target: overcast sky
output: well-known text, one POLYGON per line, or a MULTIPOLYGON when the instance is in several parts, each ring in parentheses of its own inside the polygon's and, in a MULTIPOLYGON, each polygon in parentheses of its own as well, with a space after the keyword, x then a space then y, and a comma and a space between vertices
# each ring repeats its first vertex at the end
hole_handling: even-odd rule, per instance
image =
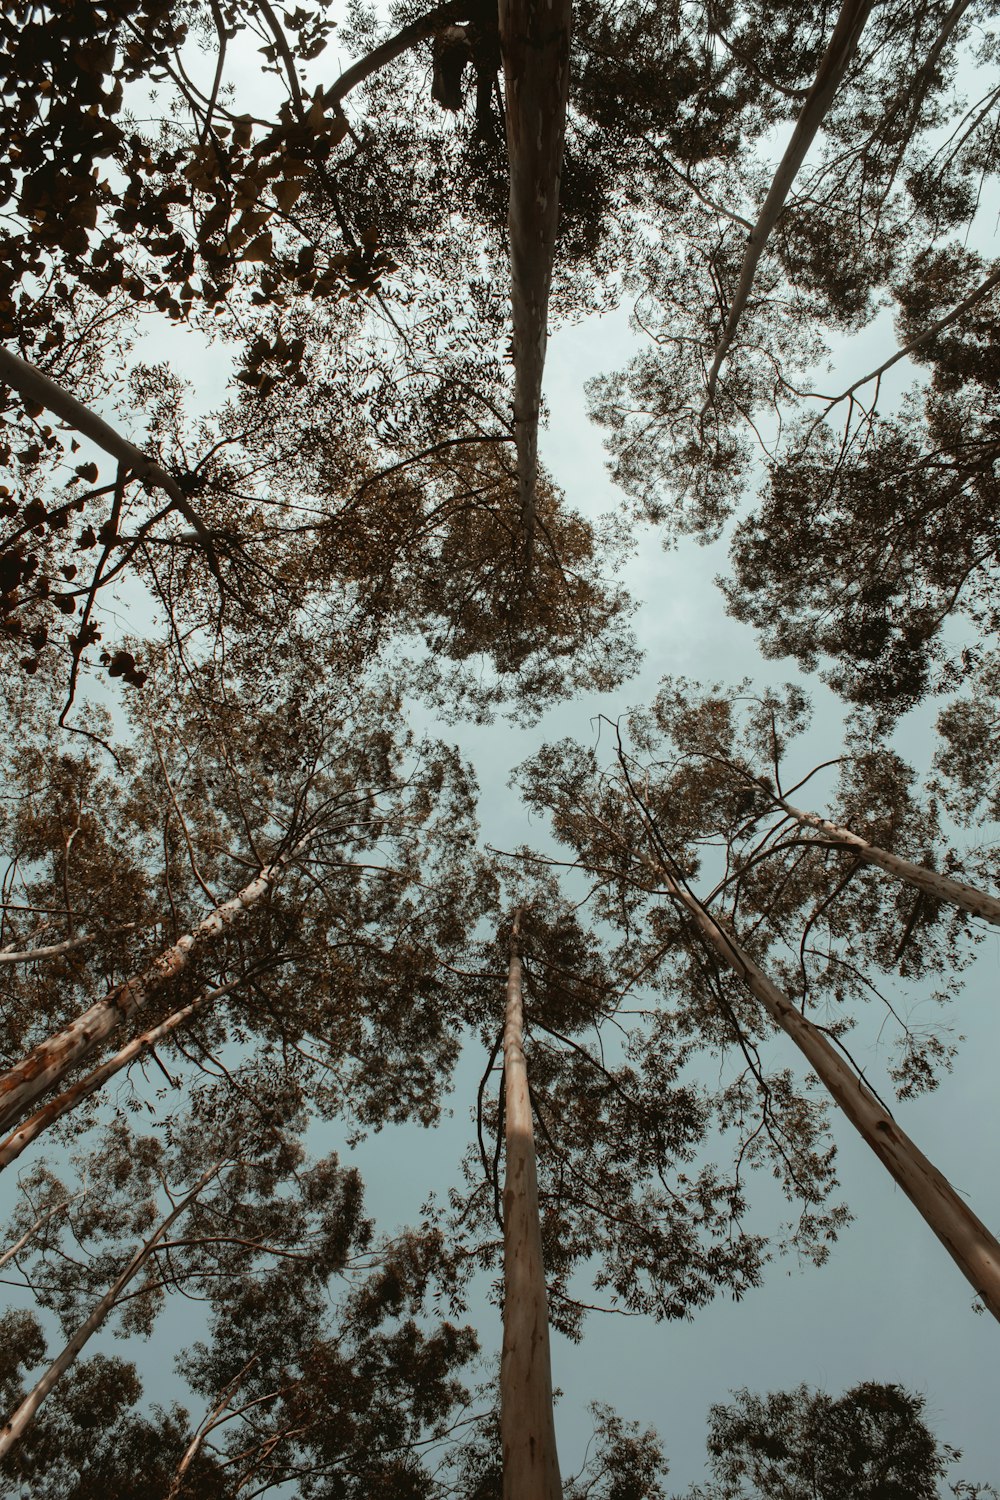
MULTIPOLYGON (((741 1385, 761 1392, 808 1382, 835 1394, 862 1380, 896 1381, 927 1395, 929 1420, 939 1438, 964 1449, 963 1477, 1000 1482, 995 1393, 1000 1338, 993 1319, 975 1314, 966 1283, 924 1223, 849 1127, 834 1120, 843 1195, 857 1217, 820 1271, 788 1260, 772 1265, 763 1287, 738 1304, 721 1299, 686 1324, 656 1325, 642 1319, 591 1318, 581 1349, 554 1335, 554 1381, 566 1394, 556 1418, 564 1473, 579 1465, 589 1426, 584 1405, 594 1399, 613 1402, 621 1415, 655 1425, 665 1440, 676 1490, 703 1476, 705 1421, 709 1405, 741 1385)), ((663 674, 732 681, 749 674, 759 684, 799 678, 792 663, 763 662, 750 630, 726 618, 713 577, 727 567, 724 547, 702 549, 690 541, 668 554, 647 530, 624 580, 642 604, 636 623, 645 658, 639 675, 614 695, 582 698, 553 710, 532 730, 462 727, 453 732, 477 766, 484 839, 508 847, 542 837, 506 786, 511 769, 545 740, 568 734, 587 742, 596 713, 616 715, 632 705, 649 702, 663 674)), ((953 1072, 933 1095, 895 1111, 901 1125, 995 1231, 1000 1227, 1000 1194, 996 1164, 996 1058, 1000 1054, 999 937, 990 934, 967 981, 957 1025, 966 1036, 953 1072)), ((593 517, 622 503, 605 473, 600 433, 586 421, 583 383, 587 376, 621 365, 633 343, 626 316, 618 314, 558 333, 550 345, 545 385, 553 420, 542 438, 542 454, 573 505, 593 517)), ((454 1122, 439 1133, 390 1130, 360 1152, 371 1205, 383 1229, 414 1215, 429 1188, 446 1189, 468 1132, 473 1068, 460 1069, 454 1122)), ((146 343, 143 358, 168 357, 216 401, 228 375, 228 358, 178 333, 146 343)), ((891 331, 885 323, 841 347, 829 389, 836 390, 883 358, 891 331)), ((830 693, 813 683, 818 717, 803 756, 836 754, 840 713, 830 693)), ((926 711, 904 730, 908 759, 927 762, 932 748, 926 711)), ((164 1397, 162 1356, 135 1350, 153 1398, 164 1397)), ((486 1311, 481 1333, 485 1349, 499 1348, 499 1320, 486 1311)), ((885 1076, 875 1052, 862 1056, 877 1084, 885 1076)), ((897 391, 911 374, 903 366, 894 375, 897 391)))
MULTIPOLYGON (((939 1438, 962 1449, 967 1457, 955 1474, 978 1481, 1000 1481, 1000 1446, 995 1433, 999 1339, 993 1318, 975 1313, 967 1283, 926 1225, 847 1123, 833 1119, 842 1195, 856 1216, 821 1270, 786 1258, 770 1266, 763 1287, 737 1304, 722 1298, 687 1323, 657 1325, 646 1319, 591 1316, 582 1347, 553 1335, 553 1379, 565 1394, 556 1418, 563 1472, 578 1467, 590 1427, 586 1403, 600 1399, 661 1432, 671 1463, 671 1483, 679 1490, 705 1475, 704 1441, 708 1408, 740 1386, 763 1392, 808 1382, 835 1394, 862 1380, 895 1381, 926 1395, 928 1419, 939 1438)), ((727 567, 724 544, 704 549, 689 541, 667 553, 652 529, 642 532, 625 580, 641 604, 636 624, 645 656, 639 674, 613 695, 587 695, 553 709, 533 729, 459 727, 453 732, 477 767, 484 841, 506 848, 546 841, 545 826, 530 818, 506 785, 511 769, 546 740, 569 735, 588 743, 595 737, 594 718, 650 701, 663 674, 733 682, 750 675, 758 685, 803 680, 814 699, 815 721, 797 754, 803 769, 839 751, 840 703, 816 680, 803 679, 793 662, 764 661, 752 631, 727 617, 713 578, 727 567)), ((899 1123, 995 1231, 1000 1223, 995 1137, 996 1058, 1000 1052, 999 936, 990 932, 967 979, 956 1026, 966 1037, 954 1069, 933 1095, 893 1109, 899 1123)), ((557 333, 550 346, 545 382, 553 418, 542 438, 542 454, 574 505, 593 516, 622 503, 605 471, 600 432, 585 420, 584 379, 621 363, 634 343, 624 314, 557 333)), ((483 1062, 477 1057, 459 1070, 454 1122, 434 1137, 393 1130, 367 1144, 361 1154, 372 1207, 386 1223, 415 1214, 430 1182, 444 1192, 470 1129, 467 1117, 483 1062)), ((839 389, 844 371, 863 372, 885 355, 887 320, 843 350, 828 389, 839 389)), ((924 709, 899 730, 902 752, 921 770, 930 764, 933 712, 924 709)), ((873 1045, 858 1054, 877 1087, 890 1097, 884 1057, 873 1045)), ((750 1188, 781 1218, 778 1196, 758 1173, 750 1188)), ((499 1321, 483 1308, 483 1347, 499 1347, 499 1321)), ((778 1038, 774 1056, 798 1069, 794 1048, 778 1038)), ((898 377, 897 390, 910 382, 911 369, 898 377)))
MULTIPOLYGON (((834 1119, 843 1197, 857 1216, 821 1270, 782 1260, 771 1266, 763 1287, 738 1304, 721 1299, 689 1323, 661 1325, 635 1318, 591 1317, 582 1348, 553 1336, 553 1380, 565 1393, 557 1418, 563 1472, 579 1467, 590 1428, 588 1401, 610 1401, 623 1416, 656 1426, 671 1460, 671 1483, 679 1490, 705 1475, 704 1440, 708 1406, 742 1385, 761 1392, 806 1382, 836 1394, 862 1380, 896 1381, 927 1395, 927 1415, 938 1437, 964 1450, 962 1477, 1000 1482, 1000 1448, 996 1435, 996 1379, 1000 1341, 992 1318, 975 1314, 967 1284, 919 1216, 850 1127, 834 1119)), ((420 714, 424 727, 458 740, 477 768, 483 840, 507 848, 547 837, 506 786, 511 769, 545 741, 567 735, 589 742, 599 712, 613 717, 652 698, 663 674, 732 682, 749 675, 757 685, 803 679, 792 662, 764 661, 750 629, 728 618, 713 578, 727 569, 724 543, 706 549, 690 541, 666 553, 654 528, 638 531, 637 550, 623 578, 640 605, 635 624, 644 656, 639 674, 612 695, 586 695, 553 709, 529 731, 505 725, 442 727, 420 714)), ((953 1072, 933 1095, 895 1110, 900 1124, 994 1230, 1000 1225, 995 1139, 995 1059, 1000 1051, 997 981, 1000 937, 989 934, 968 977, 957 1027, 967 1036, 953 1072)), ((622 364, 635 344, 625 311, 557 332, 550 345, 544 385, 552 419, 541 440, 542 456, 574 506, 593 518, 623 503, 607 475, 600 431, 587 421, 584 381, 622 364)), ((395 1128, 367 1144, 359 1154, 370 1203, 383 1229, 415 1217, 429 1188, 446 1191, 470 1129, 468 1114, 483 1063, 477 1057, 459 1069, 454 1121, 435 1134, 395 1128)), ((228 378, 228 357, 177 332, 148 340, 142 357, 167 357, 215 400, 228 378)), ((884 358, 893 331, 886 319, 840 346, 825 389, 836 391, 884 358)), ((809 680, 816 720, 799 753, 804 767, 838 752, 840 705, 818 680, 809 680)), ((923 709, 900 731, 905 755, 921 770, 930 763, 934 710, 923 709)), ((912 381, 914 371, 904 362, 882 386, 883 408, 912 381)), ((481 1305, 483 1349, 499 1349, 499 1319, 481 1305)), ((875 1052, 860 1054, 876 1085, 886 1080, 883 1061, 875 1052)), ((163 1372, 162 1360, 139 1352, 144 1371, 163 1372)), ((332 1142, 316 1133, 313 1147, 327 1150, 332 1142)))

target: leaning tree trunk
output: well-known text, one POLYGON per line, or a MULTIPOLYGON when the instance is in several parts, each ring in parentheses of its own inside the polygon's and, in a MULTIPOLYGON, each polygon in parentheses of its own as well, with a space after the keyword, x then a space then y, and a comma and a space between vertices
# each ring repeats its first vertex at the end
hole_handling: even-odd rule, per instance
POLYGON ((41 1405, 61 1378, 72 1365, 88 1341, 100 1328, 113 1309, 125 1288, 141 1269, 174 1222, 182 1215, 220 1170, 222 1164, 216 1164, 204 1174, 191 1192, 183 1198, 161 1222, 151 1237, 137 1250, 112 1286, 0 1430, 0 1458, 5 1457, 21 1438, 41 1405))
POLYGON ((848 829, 813 813, 802 811, 781 799, 779 804, 800 826, 814 829, 827 836, 835 845, 845 847, 864 863, 880 868, 896 878, 917 888, 934 899, 949 903, 992 923, 1000 925, 1000 900, 972 886, 879 848, 848 829))
POLYGON ((572 0, 499 0, 499 29, 505 77, 507 143, 510 175, 509 227, 514 374, 514 426, 526 572, 530 571, 534 542, 536 507, 538 428, 547 334, 547 316, 557 222, 569 79, 569 62, 572 0))
POLYGON ((706 409, 714 399, 719 372, 734 339, 738 325, 747 305, 759 261, 801 165, 832 103, 838 88, 856 51, 861 34, 875 0, 843 0, 833 32, 756 222, 748 238, 737 287, 730 304, 727 319, 716 348, 707 380, 706 409))
POLYGON ((561 1500, 562 1492, 554 1426, 546 1292, 543 1266, 533 1126, 523 1041, 523 1004, 520 944, 520 912, 516 914, 512 931, 503 1043, 505 1100, 504 1275, 503 1345, 501 1367, 501 1433, 504 1500, 561 1500))
POLYGON ((111 1078, 158 1044, 198 1012, 234 989, 243 982, 241 977, 224 986, 197 996, 192 1002, 171 1014, 156 1026, 135 1037, 110 1058, 49 1101, 24 1121, 0 1143, 0 1171, 10 1165, 48 1128, 102 1088, 111 1078))
POLYGON ((162 952, 148 968, 113 989, 59 1031, 33 1049, 20 1063, 0 1075, 0 1131, 15 1124, 28 1106, 67 1076, 71 1068, 91 1054, 125 1019, 144 1006, 153 995, 186 968, 192 956, 228 930, 261 901, 285 869, 291 857, 302 849, 307 840, 301 840, 292 851, 267 866, 237 895, 211 912, 204 920, 162 952))
POLYGON ((706 942, 764 1006, 771 1018, 796 1044, 834 1100, 930 1226, 990 1312, 1000 1321, 1000 1244, 916 1145, 905 1135, 865 1083, 817 1027, 810 1022, 685 887, 680 886, 663 867, 655 863, 655 873, 664 890, 686 908, 706 942))

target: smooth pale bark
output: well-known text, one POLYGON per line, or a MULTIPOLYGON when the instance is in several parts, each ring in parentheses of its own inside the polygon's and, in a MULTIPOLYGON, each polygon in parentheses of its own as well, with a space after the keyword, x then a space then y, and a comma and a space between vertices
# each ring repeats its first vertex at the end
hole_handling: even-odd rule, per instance
POLYGON ((19 1064, 0 1075, 0 1130, 10 1129, 33 1102, 62 1080, 70 1069, 94 1051, 125 1019, 144 1006, 153 995, 184 970, 193 956, 237 923, 262 900, 285 869, 290 858, 305 846, 304 839, 288 854, 261 870, 257 877, 229 901, 215 909, 202 922, 161 953, 147 969, 112 990, 58 1032, 32 1050, 19 1064))
POLYGON ((836 1103, 932 1229, 989 1311, 1000 1321, 1000 1244, 943 1176, 904 1133, 860 1077, 818 1028, 814 1026, 686 889, 682 888, 662 866, 651 864, 663 889, 685 907, 709 945, 760 1001, 776 1024, 793 1040, 836 1103))
POLYGON ((96 413, 85 406, 44 373, 9 350, 0 348, 0 379, 29 400, 40 404, 117 460, 123 471, 151 486, 162 489, 172 500, 176 508, 190 523, 214 560, 210 535, 177 480, 158 463, 147 456, 96 413))
POLYGON ((526 568, 531 566, 535 528, 539 415, 547 337, 547 319, 557 221, 568 93, 572 0, 499 0, 499 31, 505 78, 506 126, 510 179, 508 214, 515 384, 513 413, 526 568))
POLYGON ((734 339, 737 327, 747 304, 757 267, 768 239, 780 215, 797 173, 825 117, 856 50, 863 29, 875 0, 844 0, 832 35, 756 222, 748 238, 738 284, 730 305, 726 323, 717 345, 707 380, 706 410, 714 398, 719 372, 734 339))
MULTIPOLYGON (((85 934, 77 937, 63 940, 57 943, 19 951, 8 948, 0 952, 0 966, 7 965, 28 964, 63 955, 94 942, 97 938, 97 934, 85 934)), ((110 936, 124 932, 135 930, 139 924, 131 923, 112 929, 110 936)))
POLYGON ((108 1080, 139 1057, 142 1053, 150 1050, 206 1005, 237 987, 242 980, 238 980, 197 997, 193 1002, 168 1016, 162 1023, 134 1038, 116 1054, 42 1107, 26 1120, 0 1144, 0 1172, 8 1166, 51 1125, 104 1086, 108 1080))
POLYGON ((1000 900, 974 887, 879 848, 848 829, 812 813, 800 810, 780 798, 780 806, 801 826, 813 828, 828 836, 831 841, 847 848, 865 863, 879 867, 896 878, 914 886, 934 898, 957 906, 975 916, 1000 926, 1000 900))
POLYGON ((503 1041, 505 1100, 504 1274, 503 1342, 501 1368, 501 1432, 504 1500, 561 1500, 562 1492, 554 1426, 547 1306, 539 1215, 536 1162, 526 1061, 523 1049, 523 1005, 519 913, 515 917, 511 940, 503 1041))
POLYGON ((0 1459, 17 1444, 44 1400, 73 1363, 91 1336, 98 1331, 114 1307, 123 1290, 141 1269, 171 1226, 195 1200, 208 1183, 221 1169, 221 1162, 209 1169, 201 1178, 192 1191, 181 1200, 160 1224, 152 1236, 136 1252, 115 1282, 11 1416, 0 1432, 0 1459))

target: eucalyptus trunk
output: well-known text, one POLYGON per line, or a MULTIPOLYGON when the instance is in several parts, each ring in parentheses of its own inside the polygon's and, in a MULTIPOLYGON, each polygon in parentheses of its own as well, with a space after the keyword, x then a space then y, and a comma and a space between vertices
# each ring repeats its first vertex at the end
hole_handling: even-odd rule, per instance
MULTIPOLYGON (((111 990, 59 1031, 34 1048, 21 1062, 0 1075, 0 1130, 8 1130, 37 1099, 68 1076, 69 1071, 101 1045, 118 1027, 188 966, 191 958, 243 919, 264 898, 286 867, 291 855, 285 855, 263 869, 241 892, 215 909, 196 926, 163 951, 144 971, 111 990)), ((291 853, 305 846, 302 840, 291 853)))
POLYGON ((561 1500, 562 1492, 554 1426, 547 1301, 543 1266, 534 1139, 526 1060, 523 1048, 524 1015, 520 945, 520 911, 513 919, 503 1041, 505 1108, 504 1264, 504 1302, 501 1374, 501 1433, 504 1500, 561 1500))
POLYGON ((182 1215, 221 1168, 221 1164, 216 1164, 204 1174, 191 1192, 183 1198, 161 1222, 153 1234, 135 1253, 111 1287, 17 1408, 0 1431, 0 1458, 6 1456, 21 1438, 43 1402, 73 1363, 90 1338, 99 1330, 113 1309, 125 1288, 141 1269, 174 1222, 182 1215))
POLYGON ((972 886, 882 849, 844 827, 815 814, 798 809, 782 799, 779 804, 799 825, 817 830, 837 845, 846 847, 863 862, 880 868, 896 878, 913 886, 935 899, 955 905, 973 915, 1000 926, 1000 900, 972 886))
POLYGON ((10 1165, 49 1127, 103 1087, 111 1078, 154 1047, 208 1004, 230 992, 241 983, 241 979, 195 998, 191 1003, 172 1013, 156 1026, 135 1037, 110 1058, 49 1101, 25 1120, 0 1143, 0 1171, 10 1165))
POLYGON ((738 283, 730 303, 726 322, 717 344, 707 380, 706 410, 714 399, 718 376, 748 302, 758 264, 800 168, 827 114, 855 52, 875 0, 843 0, 831 37, 757 219, 748 237, 738 283))
POLYGON ((861 1078, 820 1030, 812 1024, 693 896, 661 866, 656 865, 656 876, 664 890, 684 906, 710 947, 758 999, 774 1021, 798 1047, 833 1099, 927 1222, 989 1311, 1000 1321, 1000 1244, 944 1177, 903 1132, 861 1078))
POLYGON ((548 327, 547 318, 557 224, 568 93, 572 0, 499 0, 499 29, 505 81, 507 143, 509 163, 509 241, 515 386, 513 415, 526 570, 530 570, 533 552, 537 498, 538 427, 548 327))

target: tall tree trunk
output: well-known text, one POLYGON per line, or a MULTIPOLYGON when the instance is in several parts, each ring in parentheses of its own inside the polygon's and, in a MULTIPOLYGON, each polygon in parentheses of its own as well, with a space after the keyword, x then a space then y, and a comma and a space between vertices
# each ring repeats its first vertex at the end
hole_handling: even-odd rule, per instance
POLYGON ((951 904, 1000 926, 1000 900, 974 887, 879 848, 853 832, 818 815, 798 809, 782 799, 778 799, 781 807, 801 826, 814 829, 827 836, 835 845, 847 848, 864 863, 879 867, 896 878, 916 887, 931 897, 951 904))
POLYGON ((14 1412, 0 1432, 0 1458, 4 1457, 19 1441, 42 1403, 73 1363, 91 1336, 98 1331, 114 1307, 123 1290, 139 1271, 172 1225, 195 1200, 208 1183, 221 1169, 221 1162, 205 1172, 191 1192, 183 1198, 160 1224, 153 1234, 136 1252, 112 1286, 14 1412))
POLYGON ((71 1068, 93 1052, 124 1021, 186 967, 192 955, 201 950, 239 921, 263 899, 287 865, 290 858, 304 847, 306 840, 300 840, 293 850, 260 871, 253 881, 164 951, 145 970, 109 992, 61 1030, 33 1049, 19 1064, 0 1075, 0 1130, 8 1130, 34 1101, 66 1077, 71 1068))
POLYGON ((738 284, 730 305, 727 320, 717 345, 707 380, 706 409, 714 399, 718 376, 747 304, 758 264, 769 237, 779 217, 799 169, 827 113, 854 54, 862 31, 875 0, 843 0, 833 32, 756 222, 748 238, 738 284))
POLYGON ((503 1342, 501 1368, 501 1432, 504 1500, 561 1500, 562 1492, 554 1426, 546 1292, 543 1266, 533 1126, 523 1039, 524 1022, 520 946, 520 910, 512 927, 503 1043, 505 1100, 504 1278, 503 1342))
POLYGON ((507 142, 510 174, 509 227, 514 373, 514 423, 526 573, 531 569, 535 529, 539 414, 547 336, 547 318, 557 224, 568 93, 572 0, 499 0, 499 28, 505 80, 507 142))
POLYGON ((689 892, 677 883, 661 864, 649 861, 663 889, 685 907, 709 946, 761 1002, 773 1020, 795 1043, 843 1113, 861 1135, 940 1240, 989 1311, 1000 1321, 1000 1244, 933 1165, 897 1125, 870 1089, 818 1028, 811 1023, 689 892))

